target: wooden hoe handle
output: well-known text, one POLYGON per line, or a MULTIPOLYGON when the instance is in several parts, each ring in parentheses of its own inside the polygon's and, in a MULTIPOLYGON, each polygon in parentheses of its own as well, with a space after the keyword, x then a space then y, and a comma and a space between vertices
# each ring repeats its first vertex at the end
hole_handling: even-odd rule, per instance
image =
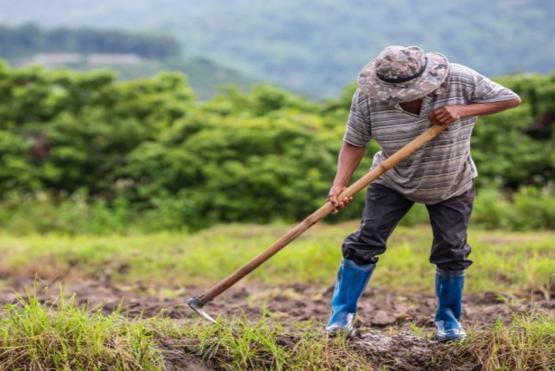
MULTIPOLYGON (((194 301, 196 305, 200 308, 215 298, 258 267, 319 221, 332 212, 335 208, 331 202, 327 201, 326 203, 306 218, 291 229, 260 254, 231 274, 217 283, 201 295, 197 297, 189 299, 194 301)), ((446 126, 433 125, 384 161, 381 164, 374 168, 343 191, 339 197, 340 201, 341 200, 354 195, 369 185, 370 183, 408 157, 413 153, 445 130, 446 126)))

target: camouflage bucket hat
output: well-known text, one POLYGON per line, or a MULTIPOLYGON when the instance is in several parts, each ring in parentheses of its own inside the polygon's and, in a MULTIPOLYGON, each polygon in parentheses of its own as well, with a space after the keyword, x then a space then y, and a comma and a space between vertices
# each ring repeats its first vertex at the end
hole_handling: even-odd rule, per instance
POLYGON ((425 53, 419 46, 389 46, 363 68, 358 77, 359 88, 373 99, 389 102, 393 104, 410 101, 424 97, 440 87, 447 77, 449 69, 449 62, 444 55, 437 53, 425 53))

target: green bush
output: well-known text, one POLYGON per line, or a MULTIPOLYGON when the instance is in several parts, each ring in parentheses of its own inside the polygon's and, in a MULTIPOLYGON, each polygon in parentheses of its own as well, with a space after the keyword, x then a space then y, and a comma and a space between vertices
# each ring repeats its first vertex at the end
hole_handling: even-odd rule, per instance
MULTIPOLYGON (((230 87, 209 102, 197 102, 183 75, 166 73, 150 79, 121 82, 108 72, 83 73, 64 71, 48 71, 39 68, 11 69, 0 63, 0 182, 0 202, 14 215, 29 215, 30 220, 4 215, 3 220, 12 219, 21 225, 15 229, 97 231, 110 224, 114 230, 128 230, 130 223, 146 224, 148 229, 169 228, 199 229, 216 223, 240 221, 261 223, 279 220, 288 222, 302 218, 322 204, 334 175, 337 156, 354 86, 349 86, 337 99, 316 103, 270 85, 263 85, 246 94, 230 87), (24 227, 35 222, 37 227, 24 227)), ((517 109, 479 119, 473 139, 473 155, 481 174, 477 181, 478 188, 485 193, 476 206, 477 225, 523 229, 553 227, 553 213, 549 207, 553 192, 548 190, 555 173, 555 136, 550 119, 554 114, 555 74, 547 76, 521 75, 506 78, 504 82, 522 95, 526 103, 517 109), (509 206, 502 195, 516 192, 509 206)), ((354 205, 332 220, 339 221, 358 217, 364 198, 361 194, 354 205)), ((417 208, 404 220, 405 225, 428 220, 424 208, 417 208)), ((371 156, 379 147, 371 142, 366 158, 354 177, 360 177, 368 168, 371 156)))

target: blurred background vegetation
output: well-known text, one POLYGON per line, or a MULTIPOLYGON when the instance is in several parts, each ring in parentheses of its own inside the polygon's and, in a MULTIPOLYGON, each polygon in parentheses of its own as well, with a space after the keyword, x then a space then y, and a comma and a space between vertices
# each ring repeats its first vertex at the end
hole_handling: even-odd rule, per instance
POLYGON ((467 65, 487 75, 501 75, 519 72, 535 72, 548 73, 554 68, 555 52, 555 3, 551 0, 464 0, 454 1, 428 0, 424 2, 415 0, 268 0, 262 1, 240 0, 166 0, 162 1, 144 0, 100 0, 86 3, 72 0, 52 0, 48 1, 26 0, 13 1, 1 0, 0 23, 18 25, 24 22, 34 22, 48 28, 65 27, 122 28, 135 31, 164 32, 181 42, 183 58, 203 57, 211 60, 214 64, 239 71, 243 75, 254 79, 275 82, 288 89, 316 98, 337 96, 347 81, 352 81, 361 67, 388 44, 412 45, 417 44, 425 49, 443 52, 453 61, 467 65))
POLYGON ((255 80, 247 77, 233 69, 219 65, 204 56, 183 57, 180 44, 174 37, 158 32, 132 32, 113 29, 78 28, 74 29, 62 27, 50 29, 44 29, 33 23, 27 23, 12 27, 0 25, 0 56, 14 66, 41 65, 54 69, 69 68, 82 71, 104 69, 116 71, 120 79, 129 79, 150 76, 165 70, 179 71, 189 76, 191 85, 200 98, 207 99, 215 94, 221 85, 232 84, 244 90, 250 87, 255 80))
MULTIPOLYGON (((272 85, 259 85, 246 94, 235 88, 228 88, 209 101, 198 101, 184 76, 178 73, 163 73, 153 78, 119 81, 109 72, 49 71, 39 67, 14 69, 0 65, 0 222, 5 228, 21 231, 65 231, 70 232, 125 231, 136 226, 147 230, 172 229, 196 229, 222 222, 250 222, 291 221, 302 218, 323 202, 335 171, 335 164, 354 87, 350 85, 336 98, 317 103, 272 85)), ((555 195, 553 182, 555 169, 555 142, 553 120, 555 109, 555 74, 545 75, 522 74, 504 78, 502 82, 519 93, 526 102, 516 109, 493 116, 480 118, 473 139, 473 154, 481 174, 477 181, 479 188, 474 223, 485 227, 518 229, 555 228, 555 195)), ((362 201, 360 197, 333 221, 359 217, 362 201)), ((419 207, 404 222, 409 223, 426 222, 425 212, 419 207)), ((357 174, 367 171, 370 155, 357 174)), ((376 143, 369 147, 370 154, 377 150, 376 143)))
MULTIPOLYGON (((223 222, 289 222, 302 218, 323 202, 335 170, 334 166, 355 84, 348 84, 367 61, 387 44, 416 44, 446 53, 452 61, 464 63, 486 74, 506 75, 497 80, 517 91, 526 102, 517 109, 480 119, 473 138, 473 155, 480 172, 473 224, 489 228, 530 229, 555 228, 555 85, 554 2, 543 0, 428 2, 424 8, 415 0, 378 1, 338 0, 296 2, 291 0, 257 2, 212 0, 203 2, 138 0, 130 8, 124 0, 100 1, 88 4, 66 0, 54 0, 41 7, 31 0, 2 3, 0 34, 0 103, 0 222, 7 230, 85 232, 176 229, 194 230, 223 222)), ((363 199, 359 196, 354 205, 330 220, 337 221, 359 217, 363 199)), ((403 223, 412 224, 428 221, 424 208, 416 207, 403 223)), ((364 174, 377 147, 374 143, 356 176, 364 174)))

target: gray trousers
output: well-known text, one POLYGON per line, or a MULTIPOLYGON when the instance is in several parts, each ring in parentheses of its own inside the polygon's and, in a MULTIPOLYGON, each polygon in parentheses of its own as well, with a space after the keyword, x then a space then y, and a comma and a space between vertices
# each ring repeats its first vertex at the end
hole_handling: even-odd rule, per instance
MULTIPOLYGON (((359 264, 375 263, 379 260, 377 256, 386 250, 386 242, 395 227, 412 206, 414 202, 405 198, 399 193, 387 187, 377 184, 371 184, 368 188, 366 202, 361 223, 359 230, 351 234, 344 240, 342 248, 344 258, 352 260, 359 264)), ((454 197, 433 205, 426 205, 428 211, 433 233, 433 242, 431 250, 430 260, 440 271, 462 271, 471 265, 472 261, 468 259, 471 249, 467 241, 467 231, 476 189, 472 188, 460 196, 454 197)))

